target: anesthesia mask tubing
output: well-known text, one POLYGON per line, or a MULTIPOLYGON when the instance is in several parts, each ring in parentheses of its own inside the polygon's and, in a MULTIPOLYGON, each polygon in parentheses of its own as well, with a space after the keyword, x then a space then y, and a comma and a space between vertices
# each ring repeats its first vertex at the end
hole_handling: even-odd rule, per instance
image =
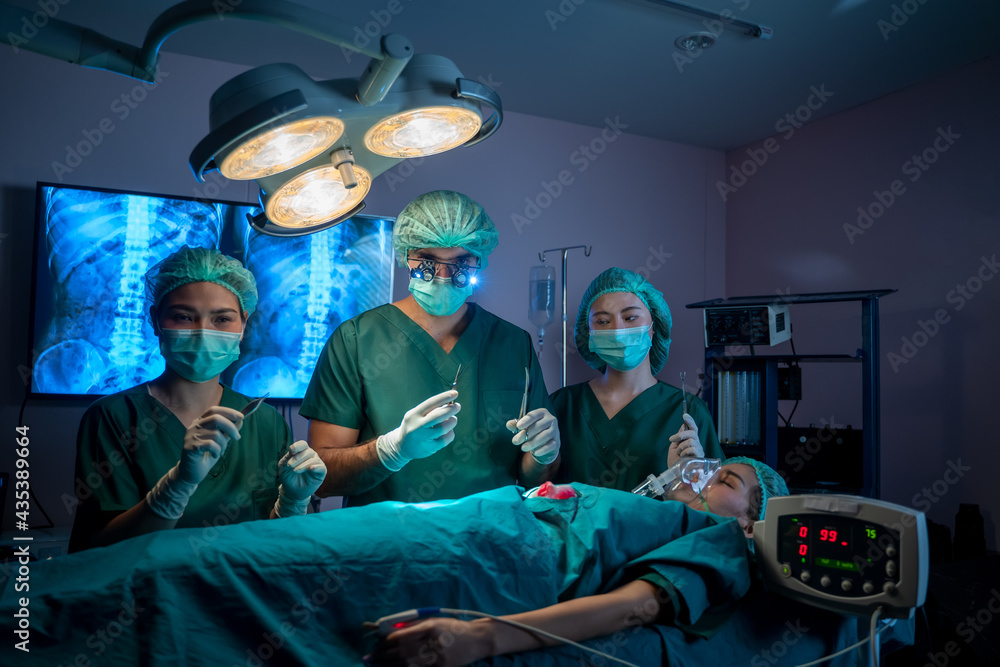
POLYGON ((685 458, 675 464, 659 475, 649 475, 645 481, 632 491, 633 494, 649 497, 662 497, 682 485, 687 484, 699 495, 708 482, 722 467, 721 459, 685 458))

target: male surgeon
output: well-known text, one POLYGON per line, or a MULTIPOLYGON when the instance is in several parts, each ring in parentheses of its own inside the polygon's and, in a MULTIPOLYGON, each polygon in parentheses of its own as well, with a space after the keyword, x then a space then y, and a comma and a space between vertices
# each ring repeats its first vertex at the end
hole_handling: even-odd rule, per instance
POLYGON ((417 197, 398 215, 393 234, 393 247, 400 265, 409 269, 409 297, 368 311, 341 324, 326 343, 299 412, 310 420, 309 443, 327 465, 328 473, 317 495, 345 495, 350 506, 388 500, 415 502, 459 497, 514 483, 530 488, 550 479, 558 464, 560 443, 559 430, 528 333, 467 301, 480 281, 498 237, 496 227, 481 206, 466 195, 451 191, 433 191, 417 197), (528 369, 528 395, 525 415, 519 415, 528 369))

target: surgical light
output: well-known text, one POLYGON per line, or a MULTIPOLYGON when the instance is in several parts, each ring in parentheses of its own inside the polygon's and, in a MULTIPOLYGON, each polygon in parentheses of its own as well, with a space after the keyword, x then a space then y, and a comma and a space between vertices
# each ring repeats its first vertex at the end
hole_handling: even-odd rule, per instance
POLYGON ((483 123, 478 113, 469 109, 439 106, 412 110, 386 118, 372 127, 365 136, 365 145, 374 153, 389 157, 408 158, 429 156, 446 151, 461 145, 476 135, 483 123))
MULTIPOLYGON (((404 159, 437 154, 461 146, 471 146, 491 136, 502 123, 502 106, 496 92, 481 83, 465 79, 453 62, 440 56, 414 53, 413 45, 403 35, 385 34, 374 48, 355 45, 357 27, 306 7, 278 0, 242 0, 226 7, 226 18, 256 20, 295 30, 372 58, 359 78, 316 81, 292 64, 272 64, 252 69, 223 84, 212 96, 209 106, 209 134, 194 148, 188 161, 198 181, 214 170, 233 180, 256 180, 264 213, 249 217, 250 225, 263 233, 278 236, 299 236, 332 227, 362 210, 373 179, 404 159)), ((20 47, 74 63, 112 71, 146 81, 155 81, 160 47, 167 38, 182 27, 201 21, 219 21, 218 0, 189 0, 171 7, 154 20, 141 49, 50 17, 48 29, 20 47)), ((18 36, 22 21, 32 21, 32 11, 0 5, 0 36, 18 36)))
POLYGON ((288 181, 269 197, 265 206, 266 217, 274 224, 289 228, 303 228, 325 223, 357 208, 371 188, 371 175, 359 166, 351 169, 356 179, 350 188, 345 181, 340 169, 333 165, 311 169, 288 181))
POLYGON ((266 132, 244 142, 225 157, 219 166, 219 172, 231 180, 250 180, 282 172, 309 160, 327 150, 343 135, 344 124, 341 120, 331 117, 316 117, 293 122, 266 132))

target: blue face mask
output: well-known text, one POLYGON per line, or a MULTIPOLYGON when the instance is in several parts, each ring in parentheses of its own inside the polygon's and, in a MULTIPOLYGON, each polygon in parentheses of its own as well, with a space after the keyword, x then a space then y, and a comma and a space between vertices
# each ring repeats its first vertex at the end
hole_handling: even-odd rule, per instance
POLYGON ((629 371, 639 366, 646 357, 651 347, 650 325, 639 327, 602 330, 591 330, 589 338, 589 350, 595 353, 610 367, 621 372, 629 371))
POLYGON ((467 298, 473 294, 474 287, 471 283, 462 288, 456 287, 453 283, 451 278, 434 277, 430 282, 415 278, 410 278, 409 290, 421 308, 431 315, 440 316, 449 316, 458 311, 467 298))
POLYGON ((182 377, 192 382, 203 383, 213 379, 239 358, 242 333, 237 333, 203 329, 160 329, 160 350, 166 361, 167 365, 182 377))

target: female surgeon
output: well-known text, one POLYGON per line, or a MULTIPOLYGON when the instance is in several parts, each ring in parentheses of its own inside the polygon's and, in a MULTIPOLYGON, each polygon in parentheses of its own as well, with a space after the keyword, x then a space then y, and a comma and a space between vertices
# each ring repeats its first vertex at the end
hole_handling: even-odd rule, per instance
POLYGON ((611 267, 593 280, 582 298, 575 329, 575 341, 581 357, 602 375, 586 382, 566 387, 551 395, 565 445, 559 479, 630 491, 650 474, 661 473, 682 457, 724 458, 707 406, 699 398, 654 378, 667 361, 672 319, 663 295, 638 273, 611 267), (684 413, 683 398, 687 398, 688 412, 684 413))
POLYGON ((140 534, 175 528, 212 526, 306 513, 309 498, 325 477, 325 465, 304 440, 289 446, 290 430, 276 409, 265 404, 245 418, 241 411, 251 399, 219 384, 219 375, 236 360, 248 317, 255 310, 258 298, 254 276, 237 261, 211 249, 183 247, 149 271, 145 278, 150 317, 166 364, 163 374, 151 381, 98 400, 84 413, 78 434, 75 492, 79 501, 71 537, 70 551, 113 543, 140 534))
MULTIPOLYGON (((557 641, 503 622, 512 621, 578 642, 622 632, 639 624, 675 625, 691 635, 709 635, 728 618, 728 614, 709 614, 693 624, 685 623, 686 596, 696 594, 696 586, 689 590, 675 585, 660 571, 633 568, 638 577, 607 593, 571 599, 548 607, 493 619, 482 619, 470 622, 447 618, 432 618, 414 623, 390 634, 379 644, 370 659, 370 664, 385 667, 417 665, 435 665, 441 667, 458 667, 494 656, 559 645, 557 641)), ((789 494, 784 480, 770 466, 744 456, 728 460, 700 494, 683 485, 672 493, 668 501, 679 501, 696 510, 737 519, 752 554, 754 522, 765 518, 768 499, 789 494)))

